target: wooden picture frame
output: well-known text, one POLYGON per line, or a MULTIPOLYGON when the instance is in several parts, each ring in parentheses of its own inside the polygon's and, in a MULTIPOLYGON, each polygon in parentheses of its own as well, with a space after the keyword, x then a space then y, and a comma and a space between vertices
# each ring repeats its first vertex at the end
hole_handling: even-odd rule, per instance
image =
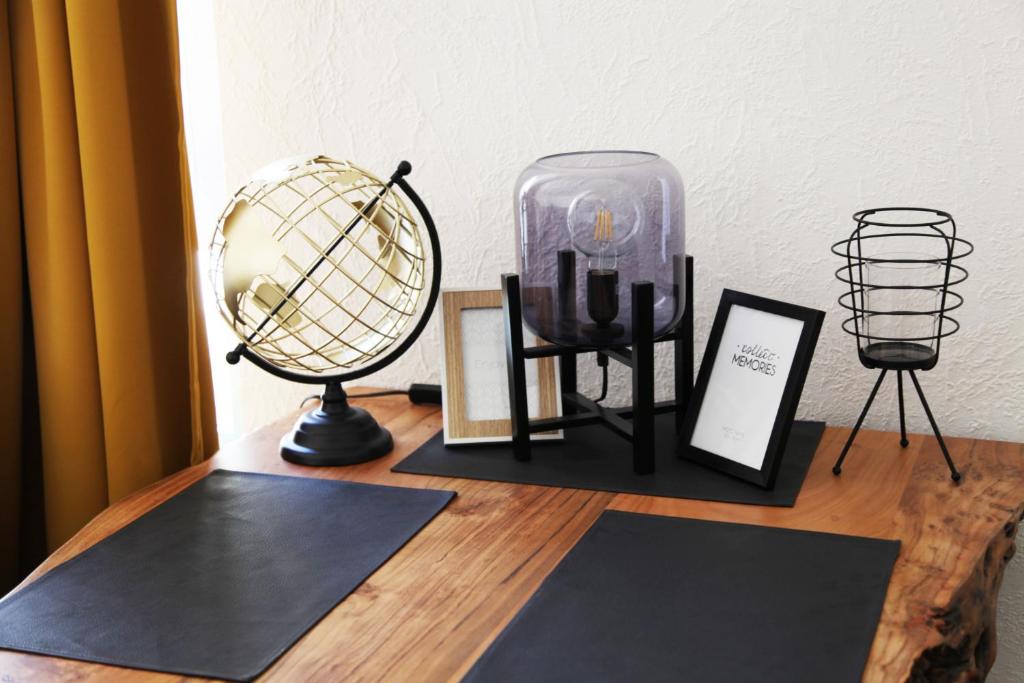
MULTIPOLYGON (((511 418, 497 416, 503 410, 508 415, 508 386, 501 297, 501 289, 487 290, 472 289, 460 290, 449 289, 441 292, 441 318, 444 353, 442 359, 442 405, 444 424, 444 444, 450 445, 494 442, 511 442, 511 418), (465 334, 467 323, 471 327, 469 339, 465 334), (467 367, 467 360, 476 367, 467 367)), ((536 380, 528 389, 535 387, 535 400, 530 402, 531 418, 561 416, 561 399, 557 361, 554 356, 528 361, 528 378, 535 376, 536 380)), ((533 440, 547 440, 561 438, 561 430, 530 435, 533 440)), ((524 330, 526 338, 536 338, 530 331, 524 330)), ((547 343, 537 338, 536 343, 547 343)))
POLYGON ((679 447, 681 456, 768 489, 773 487, 824 318, 825 312, 726 289, 722 295, 694 389, 684 420, 679 447))

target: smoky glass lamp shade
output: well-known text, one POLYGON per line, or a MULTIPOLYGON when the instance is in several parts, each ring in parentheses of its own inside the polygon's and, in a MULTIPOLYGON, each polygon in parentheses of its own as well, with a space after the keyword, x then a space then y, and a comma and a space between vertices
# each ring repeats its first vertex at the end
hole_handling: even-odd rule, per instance
POLYGON ((654 330, 656 339, 678 324, 685 299, 684 194, 682 180, 674 167, 656 154, 633 151, 586 151, 542 157, 523 171, 515 187, 517 254, 526 326, 545 340, 560 345, 598 347, 629 344, 633 342, 631 288, 633 282, 652 281, 654 288, 654 330))

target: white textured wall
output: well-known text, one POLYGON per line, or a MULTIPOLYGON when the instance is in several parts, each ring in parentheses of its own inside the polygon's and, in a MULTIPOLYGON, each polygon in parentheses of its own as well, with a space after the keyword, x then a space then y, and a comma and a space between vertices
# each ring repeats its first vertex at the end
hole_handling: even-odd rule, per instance
MULTIPOLYGON (((874 378, 856 362, 853 341, 842 333, 829 244, 850 232, 852 211, 879 205, 923 205, 949 210, 978 251, 969 260, 961 333, 944 344, 941 365, 921 379, 946 434, 1024 441, 1024 319, 1021 290, 1024 280, 1024 6, 1018 1, 680 2, 462 0, 455 2, 222 2, 214 4, 222 107, 226 185, 237 188, 259 165, 308 150, 354 159, 384 175, 402 157, 414 162, 413 184, 426 199, 440 228, 445 251, 445 286, 497 286, 499 273, 514 269, 511 194, 515 177, 531 160, 546 153, 595 148, 634 148, 659 152, 678 167, 687 185, 687 246, 697 261, 696 311, 698 348, 702 347, 721 289, 729 287, 825 309, 828 315, 799 412, 838 425, 852 424, 874 378)), ((291 386, 244 365, 233 369, 234 387, 220 387, 220 398, 233 401, 237 423, 227 431, 253 428, 293 408, 309 388, 291 386)), ((1024 562, 1018 560, 1006 585, 1000 662, 991 681, 1020 680, 1024 667, 1024 562)), ((438 333, 434 326, 405 358, 370 381, 397 386, 438 379, 438 333)), ((883 389, 867 427, 896 427, 894 385, 883 389)), ((916 432, 928 429, 920 408, 911 400, 908 425, 916 432)))

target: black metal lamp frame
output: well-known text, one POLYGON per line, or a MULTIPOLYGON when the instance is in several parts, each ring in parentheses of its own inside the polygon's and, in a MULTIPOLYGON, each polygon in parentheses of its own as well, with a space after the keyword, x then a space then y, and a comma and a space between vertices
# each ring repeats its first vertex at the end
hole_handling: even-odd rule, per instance
POLYGON ((973 245, 957 235, 956 222, 949 213, 931 209, 895 207, 866 210, 854 213, 853 218, 857 225, 851 236, 832 245, 832 252, 847 261, 835 272, 836 278, 849 286, 849 290, 839 297, 839 304, 853 314, 842 323, 843 330, 856 338, 859 358, 864 367, 881 371, 833 469, 834 475, 839 475, 844 461, 888 371, 896 370, 900 427, 900 446, 907 447, 903 389, 903 371, 908 373, 939 445, 954 482, 960 482, 961 476, 953 461, 916 375, 916 371, 929 371, 937 364, 942 339, 955 333, 960 327, 959 322, 947 314, 963 305, 963 297, 949 288, 966 281, 969 271, 955 262, 973 252, 973 245), (944 281, 928 285, 906 284, 873 284, 864 280, 864 267, 868 264, 934 264, 942 267, 944 281), (943 240, 944 255, 933 258, 887 258, 863 255, 865 241, 901 238, 929 238, 943 240), (904 315, 932 316, 937 319, 933 334, 914 338, 883 337, 867 334, 864 322, 872 315, 904 315), (866 307, 865 293, 879 289, 935 291, 939 296, 939 304, 936 310, 873 310, 866 307), (877 219, 874 215, 891 211, 913 212, 920 216, 920 222, 892 223, 877 219), (928 350, 914 358, 897 354, 887 357, 886 351, 928 350))
MULTIPOLYGON (((655 472, 655 414, 675 412, 676 433, 681 432, 685 411, 693 386, 693 258, 685 256, 684 309, 680 321, 672 330, 656 339, 654 335, 654 285, 648 281, 633 282, 631 287, 633 343, 629 345, 595 346, 552 345, 523 347, 522 301, 518 274, 502 275, 502 295, 514 458, 518 461, 531 460, 530 434, 597 424, 601 424, 632 443, 633 470, 637 474, 649 474, 655 472), (577 391, 577 355, 596 352, 599 365, 606 365, 610 359, 629 367, 632 373, 632 406, 607 408, 577 391), (528 411, 525 366, 526 359, 559 356, 563 413, 562 417, 530 419, 528 411), (671 341, 674 345, 675 363, 674 381, 675 400, 660 402, 654 401, 654 344, 671 341)), ((570 324, 575 323, 575 251, 565 250, 558 253, 558 313, 561 321, 570 324)))

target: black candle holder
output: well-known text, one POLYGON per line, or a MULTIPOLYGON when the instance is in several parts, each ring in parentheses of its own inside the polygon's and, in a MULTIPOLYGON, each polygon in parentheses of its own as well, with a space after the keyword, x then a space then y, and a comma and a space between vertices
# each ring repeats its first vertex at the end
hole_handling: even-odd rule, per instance
MULTIPOLYGON (((557 344, 523 347, 523 303, 518 274, 502 275, 502 292, 511 415, 513 451, 516 461, 531 460, 530 434, 600 424, 632 443, 633 470, 639 475, 655 472, 655 414, 674 412, 676 432, 680 432, 693 384, 693 259, 687 255, 685 263, 684 309, 677 325, 659 338, 654 337, 655 322, 654 284, 636 281, 631 284, 632 343, 628 346, 615 344, 581 345, 557 344), (632 374, 632 405, 613 408, 603 406, 577 391, 577 355, 595 352, 599 366, 607 366, 609 359, 630 367, 632 374), (525 367, 526 359, 559 356, 563 417, 529 419, 525 367), (663 342, 674 343, 675 363, 674 382, 675 400, 660 402, 654 401, 654 344, 663 342)), ((557 323, 560 329, 571 335, 580 325, 576 317, 575 270, 576 252, 567 250, 558 252, 557 323)), ((675 270, 680 273, 682 264, 677 255, 675 270)))
POLYGON ((956 262, 973 252, 973 245, 957 235, 956 223, 949 213, 930 209, 897 207, 865 210, 852 215, 857 226, 850 237, 832 245, 832 252, 846 260, 846 264, 836 271, 836 277, 850 289, 839 297, 839 304, 853 314, 842 323, 843 330, 857 338, 859 360, 865 368, 881 370, 863 409, 833 469, 838 476, 845 458, 888 371, 896 370, 900 426, 900 447, 907 447, 903 390, 903 371, 909 374, 955 483, 962 479, 950 455, 915 372, 932 370, 937 364, 942 340, 958 331, 959 323, 948 314, 963 305, 963 297, 950 289, 966 280, 968 271, 956 262))

